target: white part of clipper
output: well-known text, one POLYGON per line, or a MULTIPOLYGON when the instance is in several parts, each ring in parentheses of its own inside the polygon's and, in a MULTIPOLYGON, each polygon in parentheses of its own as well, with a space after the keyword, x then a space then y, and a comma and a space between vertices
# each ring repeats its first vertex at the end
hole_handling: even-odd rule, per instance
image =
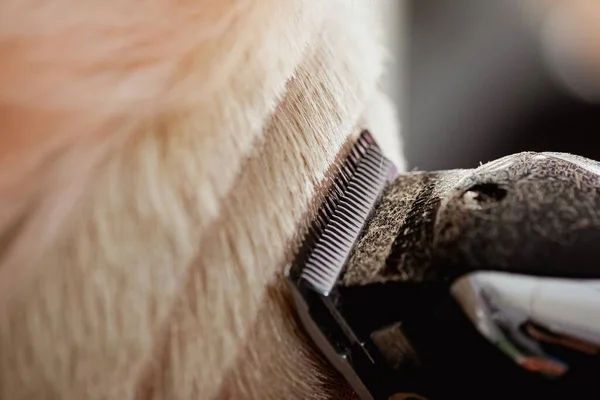
POLYGON ((393 164, 384 157, 380 149, 376 145, 368 149, 357 165, 356 173, 352 176, 344 193, 340 200, 338 205, 309 257, 300 277, 311 285, 313 289, 323 295, 327 296, 334 286, 366 221, 378 198, 388 181, 393 164))

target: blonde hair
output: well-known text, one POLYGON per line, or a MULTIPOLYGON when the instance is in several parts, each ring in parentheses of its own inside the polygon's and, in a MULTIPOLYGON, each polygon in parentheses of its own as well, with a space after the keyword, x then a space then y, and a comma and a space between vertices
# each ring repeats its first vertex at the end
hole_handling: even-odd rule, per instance
MULTIPOLYGON (((7 0, 0 4, 0 229, 2 236, 0 275, 0 399, 164 399, 221 398, 284 399, 329 398, 332 378, 299 332, 278 278, 310 218, 312 202, 326 183, 325 177, 349 138, 367 126, 396 146, 393 110, 377 88, 384 58, 367 0, 291 0, 73 1, 7 0)), ((392 145, 390 156, 401 162, 392 145)))

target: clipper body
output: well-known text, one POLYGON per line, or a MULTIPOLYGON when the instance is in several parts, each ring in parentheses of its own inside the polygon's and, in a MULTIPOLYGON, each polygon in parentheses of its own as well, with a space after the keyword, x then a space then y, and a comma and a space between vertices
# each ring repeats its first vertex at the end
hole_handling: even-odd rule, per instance
POLYGON ((399 175, 368 133, 364 132, 340 171, 309 235, 287 275, 300 320, 321 352, 364 400, 401 399, 600 398, 595 378, 600 371, 600 268, 595 264, 600 255, 600 170, 594 161, 558 153, 525 153, 506 157, 476 169, 399 175))

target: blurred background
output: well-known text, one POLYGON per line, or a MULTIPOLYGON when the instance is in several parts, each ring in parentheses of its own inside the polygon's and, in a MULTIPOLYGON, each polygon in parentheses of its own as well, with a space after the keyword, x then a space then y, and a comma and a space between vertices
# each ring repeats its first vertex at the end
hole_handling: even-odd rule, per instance
POLYGON ((389 46, 394 51, 394 58, 384 84, 399 107, 406 155, 410 169, 440 169, 470 167, 512 153, 523 151, 566 151, 600 160, 600 91, 597 86, 600 81, 600 0, 589 1, 575 12, 574 4, 579 0, 509 0, 493 1, 471 0, 378 0, 383 2, 389 46))

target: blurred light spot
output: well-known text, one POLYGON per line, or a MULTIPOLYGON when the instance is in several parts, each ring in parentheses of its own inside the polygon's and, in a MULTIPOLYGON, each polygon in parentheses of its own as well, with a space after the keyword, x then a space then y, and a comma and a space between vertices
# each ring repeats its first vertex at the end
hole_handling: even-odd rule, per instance
POLYGON ((578 25, 565 7, 554 7, 554 9, 548 12, 541 27, 541 32, 543 51, 550 70, 559 85, 575 96, 590 102, 600 102, 600 72, 592 62, 593 55, 586 53, 590 47, 586 40, 585 29, 578 25))

